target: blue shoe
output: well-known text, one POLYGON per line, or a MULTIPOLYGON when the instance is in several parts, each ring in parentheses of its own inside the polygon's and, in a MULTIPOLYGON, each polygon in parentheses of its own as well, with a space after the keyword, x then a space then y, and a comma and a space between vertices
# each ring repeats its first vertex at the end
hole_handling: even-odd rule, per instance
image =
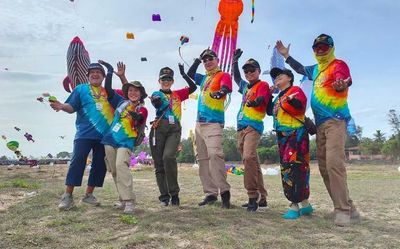
POLYGON ((282 217, 285 219, 297 219, 300 215, 299 211, 296 211, 292 209, 288 209, 288 210, 282 217))
POLYGON ((314 210, 312 206, 311 205, 310 203, 308 206, 300 208, 299 210, 299 214, 302 215, 311 215, 309 214, 313 213, 314 210))

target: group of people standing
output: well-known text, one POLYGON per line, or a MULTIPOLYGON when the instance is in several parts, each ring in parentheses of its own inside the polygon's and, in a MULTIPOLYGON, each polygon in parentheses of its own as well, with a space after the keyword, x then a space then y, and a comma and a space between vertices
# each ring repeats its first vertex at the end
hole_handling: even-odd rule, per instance
MULTIPOLYGON (((125 76, 125 65, 119 61, 115 74, 122 80, 122 91, 112 89, 113 67, 105 61, 90 64, 88 71, 89 84, 78 85, 64 103, 52 102, 51 106, 57 111, 62 110, 69 113, 77 112, 76 129, 73 155, 66 179, 66 189, 59 205, 59 210, 69 210, 73 205, 72 189, 81 185, 88 153, 93 150, 93 158, 86 193, 81 202, 100 205, 93 193, 94 187, 102 187, 107 169, 112 174, 119 196, 119 202, 114 206, 133 214, 135 199, 131 174, 129 170, 130 155, 136 145, 135 141, 147 119, 147 110, 143 103, 148 94, 139 81, 129 82, 125 76), (100 86, 105 77, 105 87, 100 86)), ((160 89, 149 96, 156 111, 156 118, 151 123, 149 142, 155 166, 156 181, 160 192, 159 199, 162 206, 180 206, 176 155, 181 138, 181 104, 199 87, 197 118, 195 128, 196 155, 199 166, 199 174, 205 197, 198 205, 202 206, 216 202, 220 195, 222 208, 231 208, 231 194, 226 172, 222 144, 226 105, 232 91, 232 76, 220 70, 218 55, 213 51, 206 48, 185 73, 183 65, 179 65, 179 72, 189 86, 176 90, 171 89, 174 82, 174 71, 168 67, 161 68, 159 75, 160 89), (202 62, 205 69, 205 75, 196 72, 202 62)), ((282 218, 293 219, 313 213, 313 208, 308 200, 310 195, 309 134, 305 117, 307 98, 301 88, 293 86, 294 76, 290 70, 273 68, 270 72, 275 84, 271 85, 260 79, 261 67, 255 59, 248 59, 242 67, 246 79, 241 78, 239 63, 242 52, 239 48, 233 54, 232 75, 242 97, 237 120, 238 147, 244 164, 244 184, 249 200, 243 205, 250 213, 267 206, 267 194, 256 149, 264 130, 263 120, 266 115, 273 116, 273 125, 276 132, 280 158, 282 183, 285 196, 291 204, 282 218)), ((277 40, 276 48, 285 58, 287 64, 298 73, 306 76, 313 81, 311 104, 317 128, 317 153, 319 169, 334 206, 331 216, 337 226, 348 226, 351 219, 359 219, 359 214, 349 196, 344 162, 345 158, 346 123, 351 119, 347 103, 348 89, 352 83, 349 70, 345 62, 334 57, 334 40, 328 35, 322 34, 315 39, 312 47, 318 64, 304 67, 289 55, 289 47, 277 40)))

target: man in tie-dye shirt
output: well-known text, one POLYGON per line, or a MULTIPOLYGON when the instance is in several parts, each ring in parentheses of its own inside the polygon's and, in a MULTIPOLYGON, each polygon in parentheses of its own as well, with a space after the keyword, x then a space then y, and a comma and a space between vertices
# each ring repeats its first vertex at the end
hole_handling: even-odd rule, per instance
POLYGON ((345 154, 346 124, 351 118, 347 102, 348 90, 352 83, 349 68, 345 62, 335 58, 334 51, 335 49, 333 39, 329 35, 321 34, 315 39, 312 47, 317 64, 305 67, 295 60, 289 54, 289 50, 290 46, 285 47, 281 41, 277 41, 276 45, 278 50, 285 58, 287 63, 298 73, 306 76, 313 81, 313 88, 311 96, 311 105, 314 115, 317 127, 317 153, 319 168, 326 187, 334 205, 335 224, 339 226, 346 226, 350 224, 350 219, 359 219, 359 214, 350 198, 347 183, 347 175, 345 165, 345 154))
POLYGON ((199 204, 201 206, 215 202, 219 193, 221 194, 222 204, 222 208, 230 208, 230 186, 226 179, 227 177, 225 169, 224 155, 222 148, 222 138, 224 123, 225 102, 228 93, 232 92, 232 83, 230 75, 221 71, 218 65, 219 60, 215 52, 206 48, 188 71, 188 76, 195 80, 195 83, 200 86, 200 92, 198 100, 198 108, 197 121, 195 131, 195 140, 197 151, 197 157, 199 164, 199 174, 203 186, 203 190, 206 196, 199 204), (206 75, 196 73, 198 67, 202 60, 206 71, 206 75))
POLYGON ((69 210, 74 205, 72 194, 75 186, 81 186, 88 155, 91 150, 93 155, 86 193, 81 202, 83 202, 97 206, 100 204, 93 195, 93 191, 95 187, 102 187, 106 173, 106 168, 104 158, 105 157, 104 146, 100 143, 103 136, 108 130, 113 119, 114 110, 108 100, 106 91, 101 85, 105 76, 105 72, 102 66, 98 63, 91 63, 88 69, 89 84, 82 84, 77 86, 68 98, 65 103, 55 101, 51 102, 51 107, 57 111, 61 110, 68 113, 77 113, 76 124, 76 133, 74 143, 73 155, 66 179, 66 189, 58 206, 60 210, 69 210))
POLYGON ((268 83, 260 80, 261 69, 259 64, 255 59, 250 59, 246 61, 242 68, 244 72, 247 81, 244 81, 241 77, 238 64, 238 60, 242 54, 242 50, 238 49, 234 52, 233 61, 233 74, 235 82, 239 87, 239 91, 243 96, 239 112, 237 116, 238 146, 241 155, 245 169, 244 178, 244 184, 249 198, 248 203, 243 205, 249 212, 253 212, 259 208, 267 208, 267 202, 266 200, 267 192, 264 186, 263 178, 257 154, 257 148, 264 129, 263 120, 266 114, 267 106, 271 98, 268 83))

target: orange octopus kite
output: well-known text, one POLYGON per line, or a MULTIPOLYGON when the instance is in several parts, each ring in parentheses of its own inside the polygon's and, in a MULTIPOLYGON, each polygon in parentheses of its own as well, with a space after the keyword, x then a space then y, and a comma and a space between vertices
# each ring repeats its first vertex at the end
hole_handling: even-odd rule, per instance
MULTIPOLYGON (((220 59, 220 66, 223 71, 226 71, 226 67, 228 66, 227 72, 230 71, 231 63, 234 51, 236 50, 237 43, 238 25, 238 20, 243 10, 243 4, 242 0, 220 0, 218 10, 221 16, 216 28, 214 38, 212 49, 217 54, 220 59)), ((254 0, 252 0, 252 23, 254 20, 254 0)))

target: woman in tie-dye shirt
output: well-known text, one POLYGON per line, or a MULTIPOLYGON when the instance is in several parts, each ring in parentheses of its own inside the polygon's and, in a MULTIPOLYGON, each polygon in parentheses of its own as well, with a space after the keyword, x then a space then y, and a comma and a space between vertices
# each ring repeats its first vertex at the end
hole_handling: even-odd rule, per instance
POLYGON ((289 70, 283 70, 278 68, 274 68, 269 72, 274 80, 275 85, 280 91, 269 111, 273 116, 274 122, 274 128, 277 134, 280 158, 282 182, 285 196, 291 203, 289 208, 283 216, 286 219, 296 219, 301 215, 310 214, 314 211, 308 200, 310 192, 309 180, 310 176, 309 159, 310 161, 309 150, 309 137, 304 125, 307 98, 301 88, 293 85, 294 78, 293 73, 289 70), (301 208, 298 207, 301 202, 301 208))
MULTIPOLYGON (((124 97, 121 96, 112 89, 112 74, 106 78, 105 87, 108 97, 114 104, 115 111, 114 118, 109 130, 104 135, 102 142, 105 146, 106 162, 107 169, 111 172, 113 178, 119 195, 119 202, 115 206, 118 208, 124 208, 124 213, 131 215, 134 211, 135 196, 133 190, 133 184, 132 175, 129 169, 131 154, 135 146, 135 142, 139 132, 138 128, 146 123, 147 114, 147 110, 144 106, 144 100, 147 96, 144 88, 139 81, 127 82, 123 82, 122 92, 124 97)), ((118 65, 119 74, 124 74, 125 70, 124 64, 121 61, 118 65)), ((104 61, 100 62, 106 66, 109 72, 113 72, 112 66, 104 61)))
POLYGON ((181 137, 181 103, 187 99, 197 88, 193 81, 185 74, 183 65, 179 64, 180 73, 189 86, 178 90, 171 90, 171 87, 174 82, 174 72, 170 67, 165 67, 160 70, 159 77, 160 90, 154 92, 151 97, 152 104, 156 109, 156 119, 152 124, 152 128, 150 134, 150 146, 155 166, 155 172, 157 183, 160 193, 159 199, 162 206, 168 206, 170 202, 174 206, 180 206, 179 193, 180 190, 177 177, 177 167, 176 156, 181 137))

